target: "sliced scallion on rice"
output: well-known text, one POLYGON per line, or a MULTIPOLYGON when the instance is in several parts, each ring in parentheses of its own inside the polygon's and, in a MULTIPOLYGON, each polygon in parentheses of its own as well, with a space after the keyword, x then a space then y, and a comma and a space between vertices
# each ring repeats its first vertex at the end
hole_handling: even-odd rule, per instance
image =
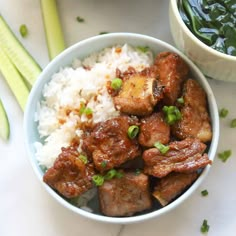
POLYGON ((123 82, 120 78, 116 78, 111 81, 111 85, 112 89, 117 90, 119 90, 121 87, 123 82))

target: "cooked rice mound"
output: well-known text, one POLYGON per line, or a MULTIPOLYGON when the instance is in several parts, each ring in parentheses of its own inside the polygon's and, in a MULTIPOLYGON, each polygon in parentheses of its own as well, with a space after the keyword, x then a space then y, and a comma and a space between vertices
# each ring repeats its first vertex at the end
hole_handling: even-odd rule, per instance
MULTIPOLYGON (((106 86, 108 82, 115 78, 117 68, 122 72, 126 71, 129 67, 133 67, 136 71, 140 71, 153 64, 153 56, 150 50, 145 52, 126 44, 122 46, 118 45, 110 48, 106 48, 100 52, 93 54, 81 61, 77 59, 74 60, 71 67, 65 67, 53 75, 49 83, 44 86, 43 93, 43 99, 38 105, 37 111, 35 115, 35 120, 38 125, 38 131, 42 142, 35 143, 36 153, 36 157, 40 165, 50 168, 60 153, 62 147, 66 147, 70 145, 71 141, 75 138, 80 138, 83 134, 82 126, 86 123, 94 124, 118 116, 120 112, 115 109, 112 98, 108 92, 106 86), (92 109, 92 117, 85 114, 81 115, 79 109, 86 103, 86 108, 92 109)), ((79 150, 82 144, 80 142, 79 150)))

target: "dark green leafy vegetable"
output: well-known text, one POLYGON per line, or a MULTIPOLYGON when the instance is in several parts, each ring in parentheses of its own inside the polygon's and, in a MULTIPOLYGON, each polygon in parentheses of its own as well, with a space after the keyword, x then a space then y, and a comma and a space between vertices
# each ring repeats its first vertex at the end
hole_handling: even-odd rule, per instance
POLYGON ((202 224, 201 227, 201 231, 202 233, 206 233, 209 232, 210 225, 209 227, 208 223, 206 219, 204 219, 202 224))
POLYGON ((26 25, 24 24, 20 26, 19 30, 22 37, 26 37, 28 34, 28 29, 26 25))
POLYGON ((229 157, 230 157, 232 153, 231 150, 226 150, 220 153, 218 153, 218 158, 222 160, 222 162, 226 162, 229 157))
POLYGON ((201 1, 195 0, 178 0, 178 6, 180 14, 183 20, 192 33, 204 43, 213 48, 221 52, 234 56, 236 56, 236 30, 235 26, 236 20, 236 13, 235 15, 236 4, 234 0, 226 0, 213 1, 205 0, 201 1))

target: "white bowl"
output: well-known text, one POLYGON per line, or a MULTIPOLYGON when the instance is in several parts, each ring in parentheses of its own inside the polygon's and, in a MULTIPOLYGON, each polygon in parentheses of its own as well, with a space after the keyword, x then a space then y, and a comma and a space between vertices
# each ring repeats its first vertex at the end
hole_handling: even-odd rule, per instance
POLYGON ((187 191, 174 201, 168 205, 160 209, 144 214, 128 217, 109 217, 97 214, 87 212, 72 205, 61 197, 56 192, 43 182, 42 178, 43 176, 43 172, 37 162, 35 155, 35 149, 33 144, 40 139, 37 131, 37 127, 34 118, 38 102, 39 102, 42 97, 42 90, 45 84, 50 80, 52 75, 59 70, 60 67, 71 64, 72 60, 76 58, 84 58, 93 52, 98 51, 106 47, 114 45, 127 43, 134 46, 144 45, 149 47, 156 53, 163 51, 170 51, 178 53, 186 62, 189 66, 193 77, 200 83, 206 92, 208 98, 209 108, 213 131, 213 138, 208 153, 210 159, 213 160, 216 152, 219 135, 219 126, 218 111, 215 99, 211 89, 207 81, 204 76, 196 66, 185 56, 172 46, 166 43, 154 38, 142 35, 127 33, 115 33, 111 34, 102 35, 87 39, 76 44, 67 49, 48 64, 41 74, 33 87, 29 97, 24 117, 24 130, 27 150, 30 161, 37 176, 42 184, 52 197, 65 207, 82 216, 99 221, 114 223, 120 223, 125 224, 143 221, 151 218, 160 216, 168 211, 172 210, 193 193, 205 178, 211 166, 206 167, 199 177, 187 191))
POLYGON ((178 0, 170 0, 169 7, 169 17, 171 30, 174 41, 178 49, 184 53, 190 59, 196 64, 205 75, 218 80, 231 81, 236 81, 236 56, 233 56, 225 54, 213 49, 202 42, 190 31, 183 21, 180 15, 177 4, 178 4, 178 0))

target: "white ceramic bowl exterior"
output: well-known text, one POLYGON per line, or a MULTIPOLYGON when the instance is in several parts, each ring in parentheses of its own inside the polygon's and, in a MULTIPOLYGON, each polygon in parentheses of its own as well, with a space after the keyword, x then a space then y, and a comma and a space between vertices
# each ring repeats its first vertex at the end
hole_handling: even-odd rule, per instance
POLYGON ((184 53, 190 59, 196 64, 205 75, 218 80, 232 81, 236 81, 236 57, 224 54, 215 50, 201 42, 197 37, 195 37, 185 24, 180 16, 177 4, 178 0, 170 0, 169 10, 169 14, 170 24, 172 35, 175 43, 178 49, 184 53))
POLYGON ((38 164, 35 155, 34 142, 40 141, 34 117, 38 103, 42 97, 42 90, 44 85, 50 80, 52 75, 59 70, 60 67, 71 64, 74 58, 83 58, 94 52, 113 45, 127 43, 136 46, 148 46, 156 53, 163 51, 170 51, 178 53, 186 61, 190 68, 192 75, 203 87, 207 94, 209 105, 209 109, 212 120, 213 136, 212 142, 208 154, 210 159, 213 160, 216 152, 219 136, 219 124, 218 111, 215 99, 211 89, 206 79, 197 67, 185 56, 172 46, 166 43, 154 38, 142 35, 126 33, 116 33, 112 34, 109 34, 97 36, 80 42, 70 47, 63 52, 52 61, 48 65, 41 74, 33 87, 28 100, 24 118, 24 128, 26 144, 29 158, 33 168, 40 181, 53 198, 60 202, 65 207, 73 211, 78 214, 94 220, 112 223, 119 223, 125 224, 143 221, 155 217, 157 217, 173 209, 181 203, 194 192, 206 176, 211 166, 207 166, 194 184, 183 194, 177 199, 165 207, 147 214, 128 217, 109 217, 88 212, 74 206, 69 203, 61 197, 53 190, 42 181, 43 173, 38 164))

